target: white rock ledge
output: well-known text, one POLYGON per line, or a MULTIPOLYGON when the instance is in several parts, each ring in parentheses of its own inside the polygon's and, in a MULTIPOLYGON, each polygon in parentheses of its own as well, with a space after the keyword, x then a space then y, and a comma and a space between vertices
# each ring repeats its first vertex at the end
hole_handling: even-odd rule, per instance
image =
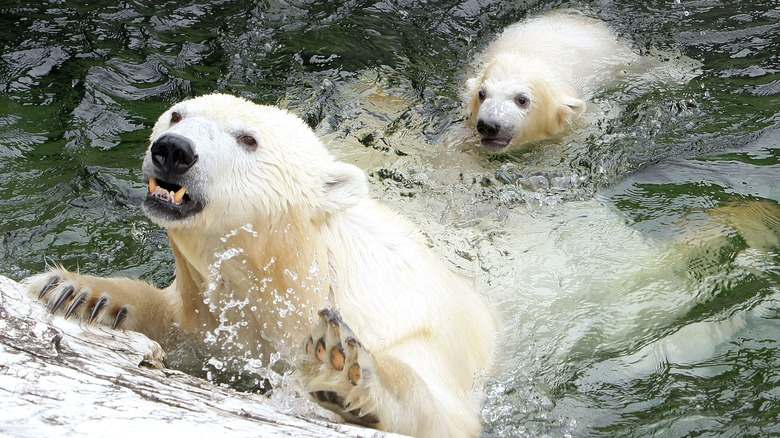
POLYGON ((162 351, 157 343, 138 333, 86 328, 60 317, 51 317, 42 306, 31 301, 18 283, 0 275, 0 436, 23 437, 137 436, 142 437, 184 436, 189 437, 385 437, 398 436, 356 426, 291 416, 281 412, 263 395, 237 392, 179 372, 161 367, 162 351))

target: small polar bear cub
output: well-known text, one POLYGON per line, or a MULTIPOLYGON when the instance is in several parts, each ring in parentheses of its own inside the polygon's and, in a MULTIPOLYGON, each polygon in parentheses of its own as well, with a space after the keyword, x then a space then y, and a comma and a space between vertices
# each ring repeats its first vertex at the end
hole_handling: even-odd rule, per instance
POLYGON ((482 69, 466 82, 465 98, 470 117, 467 123, 478 132, 482 146, 487 153, 505 153, 530 142, 554 136, 565 129, 586 110, 587 104, 584 99, 606 84, 626 66, 637 59, 638 55, 618 41, 614 33, 602 22, 573 11, 556 11, 509 26, 486 50, 481 60, 482 69))
POLYGON ((142 207, 150 219, 167 230, 175 260, 175 279, 167 288, 159 289, 142 281, 126 278, 100 278, 56 268, 25 280, 30 294, 46 303, 51 312, 87 322, 140 331, 159 342, 174 325, 195 339, 230 327, 230 344, 263 359, 278 353, 295 366, 304 388, 318 402, 350 421, 379 429, 423 437, 477 437, 481 431, 477 383, 493 361, 497 324, 487 303, 470 284, 437 259, 415 227, 399 215, 369 198, 365 174, 355 166, 336 161, 302 119, 276 107, 262 106, 230 95, 212 94, 178 103, 161 115, 153 129, 141 172, 149 191, 142 207))

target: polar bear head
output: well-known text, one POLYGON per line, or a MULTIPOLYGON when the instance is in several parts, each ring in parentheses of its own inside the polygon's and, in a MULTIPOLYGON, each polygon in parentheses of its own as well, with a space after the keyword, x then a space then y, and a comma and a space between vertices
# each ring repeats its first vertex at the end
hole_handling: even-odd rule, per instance
POLYGON ((488 153, 504 153, 530 142, 555 135, 566 127, 586 109, 586 103, 578 97, 576 90, 557 73, 538 60, 515 53, 502 53, 491 59, 478 75, 468 80, 466 84, 466 100, 470 114, 469 123, 474 127, 481 138, 481 145, 488 153))
POLYGON ((303 220, 350 207, 366 197, 368 191, 364 173, 358 167, 335 161, 308 126, 299 118, 284 110, 275 107, 258 105, 237 97, 221 94, 211 94, 178 103, 162 114, 153 128, 150 145, 143 163, 143 178, 149 186, 149 192, 143 206, 145 213, 154 221, 167 229, 199 227, 218 232, 232 229, 248 224, 275 223, 292 214, 303 215, 303 220))

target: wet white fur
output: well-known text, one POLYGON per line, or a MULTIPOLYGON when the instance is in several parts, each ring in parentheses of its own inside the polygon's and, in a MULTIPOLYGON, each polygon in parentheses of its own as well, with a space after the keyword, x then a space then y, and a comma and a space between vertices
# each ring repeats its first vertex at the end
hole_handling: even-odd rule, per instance
POLYGON ((612 81, 623 67, 639 57, 618 40, 612 31, 602 22, 573 11, 555 11, 539 17, 529 19, 510 26, 488 47, 479 61, 481 67, 478 73, 466 82, 465 98, 470 114, 469 124, 475 128, 480 118, 497 122, 502 126, 501 137, 512 140, 503 148, 488 149, 488 152, 499 153, 509 151, 530 142, 553 136, 569 127, 574 120, 585 111, 587 104, 585 100, 600 88, 612 81), (522 108, 515 103, 515 97, 525 93, 530 99, 530 105, 522 108), (481 89, 486 97, 481 103, 478 94, 481 89))
MULTIPOLYGON (((153 129, 152 140, 171 132, 191 140, 198 158, 186 185, 192 196, 202 196, 208 203, 200 214, 180 222, 151 218, 167 229, 176 259, 176 280, 163 290, 135 280, 84 276, 59 269, 27 280, 34 295, 54 272, 77 289, 110 297, 109 314, 123 304, 131 310, 123 326, 159 339, 174 322, 193 334, 237 323, 233 341, 264 355, 279 351, 291 364, 321 307, 335 307, 377 364, 370 385, 383 429, 424 437, 471 437, 480 435, 478 376, 492 364, 497 326, 485 300, 465 281, 436 258, 416 228, 403 217, 369 199, 365 174, 355 166, 335 161, 303 121, 282 109, 259 105, 228 95, 208 95, 179 103, 163 114, 153 129), (250 150, 236 140, 246 134, 258 140, 256 150, 250 150), (173 110, 182 114, 181 122, 170 124, 173 110), (249 305, 233 307, 226 305, 245 302, 249 305)), ((151 171, 149 155, 144 165, 146 179, 151 171)))

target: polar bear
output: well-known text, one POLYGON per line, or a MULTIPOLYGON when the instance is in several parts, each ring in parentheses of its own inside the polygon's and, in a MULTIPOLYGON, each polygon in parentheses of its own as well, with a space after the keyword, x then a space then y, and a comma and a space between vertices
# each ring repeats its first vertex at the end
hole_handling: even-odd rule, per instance
POLYGON ((467 80, 464 99, 469 113, 468 124, 480 135, 482 148, 488 153, 505 153, 534 141, 554 136, 563 131, 587 109, 585 98, 610 82, 624 68, 638 59, 638 55, 619 41, 611 30, 601 21, 586 17, 574 11, 555 11, 510 26, 493 42, 489 45, 480 61, 482 67, 475 76, 467 80))
POLYGON ((24 280, 30 293, 47 304, 52 313, 119 328, 139 331, 160 340, 174 324, 191 335, 228 330, 235 344, 262 357, 279 353, 295 363, 304 388, 315 400, 350 421, 384 430, 425 437, 474 437, 480 433, 478 383, 493 361, 497 322, 487 302, 470 284, 437 259, 413 224, 369 198, 365 174, 355 166, 336 161, 301 119, 277 107, 261 106, 231 95, 211 94, 178 103, 161 115, 153 129, 141 172, 150 189, 142 208, 154 223, 166 228, 175 258, 175 280, 164 290, 135 279, 92 277, 57 268, 24 280))

